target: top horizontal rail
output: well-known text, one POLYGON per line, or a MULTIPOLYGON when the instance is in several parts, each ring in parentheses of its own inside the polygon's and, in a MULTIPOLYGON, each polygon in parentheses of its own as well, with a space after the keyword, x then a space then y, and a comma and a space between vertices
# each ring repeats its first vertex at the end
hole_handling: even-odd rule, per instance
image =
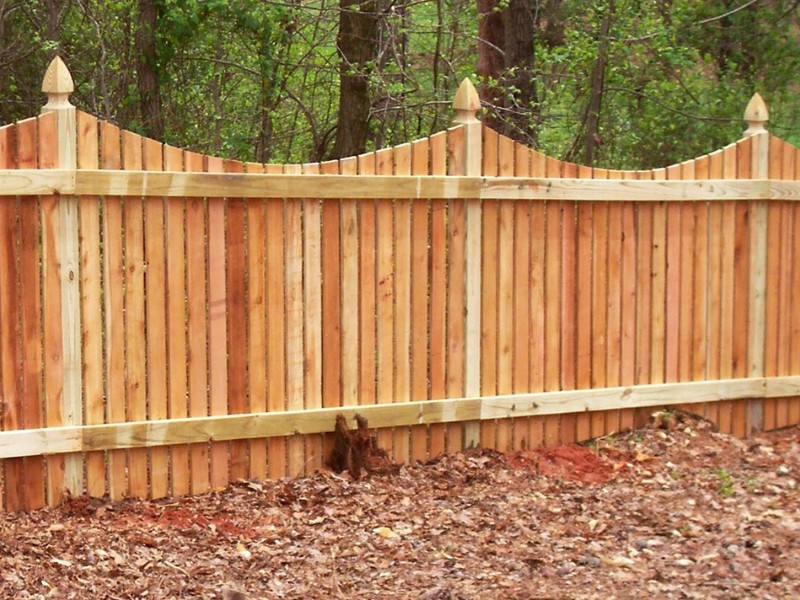
POLYGON ((436 198, 597 201, 667 201, 800 200, 800 181, 763 179, 753 180, 641 180, 452 176, 415 176, 198 173, 94 170, 21 170, 0 170, 0 196, 31 196, 55 194, 108 196, 165 197, 294 198, 335 198, 364 199, 387 198, 421 199, 436 198))

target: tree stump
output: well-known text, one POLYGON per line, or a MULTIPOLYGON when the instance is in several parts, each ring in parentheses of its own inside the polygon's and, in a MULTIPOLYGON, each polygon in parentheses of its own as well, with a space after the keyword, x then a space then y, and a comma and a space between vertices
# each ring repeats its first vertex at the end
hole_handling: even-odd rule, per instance
POLYGON ((377 445, 376 438, 369 433, 367 419, 357 413, 355 419, 358 427, 354 430, 349 429, 345 417, 341 414, 336 417, 334 448, 328 465, 336 472, 340 473, 347 470, 354 479, 359 479, 364 471, 367 475, 378 474, 396 474, 399 470, 399 466, 390 459, 388 453, 377 445))

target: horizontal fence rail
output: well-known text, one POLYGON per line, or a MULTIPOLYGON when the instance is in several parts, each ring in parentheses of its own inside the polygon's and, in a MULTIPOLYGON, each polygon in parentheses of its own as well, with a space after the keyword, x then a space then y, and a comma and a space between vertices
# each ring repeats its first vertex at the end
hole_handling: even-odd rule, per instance
POLYGON ((376 428, 482 421, 605 410, 657 407, 746 399, 784 398, 788 396, 800 396, 800 376, 789 376, 664 384, 485 397, 409 402, 391 405, 369 405, 251 414, 156 420, 76 427, 59 427, 8 432, 0 436, 0 459, 51 454, 165 446, 171 445, 327 433, 334 432, 337 415, 343 415, 349 423, 355 423, 356 414, 363 416, 376 428))
POLYGON ((380 444, 398 462, 416 461, 475 446, 507 450, 584 440, 641 425, 655 407, 681 407, 697 412, 737 436, 800 422, 800 150, 764 131, 766 108, 753 112, 747 137, 711 154, 662 169, 627 172, 586 167, 550 158, 482 126, 474 115, 480 104, 467 81, 456 96, 456 126, 412 143, 340 160, 300 165, 245 163, 202 155, 146 139, 77 110, 67 102, 72 83, 64 64, 55 59, 45 78, 46 114, 0 128, 0 507, 13 510, 57 504, 63 493, 157 498, 217 490, 238 479, 295 476, 321 468, 332 452, 335 415, 366 417, 380 444))
POLYGON ((540 179, 510 177, 335 175, 228 174, 136 171, 120 172, 96 170, 0 170, 0 196, 29 196, 61 194, 112 196, 158 197, 308 198, 331 199, 346 197, 356 199, 449 199, 454 198, 492 200, 553 200, 630 202, 768 200, 800 201, 800 182, 778 180, 682 180, 674 181, 610 179, 591 180, 566 178, 540 179))

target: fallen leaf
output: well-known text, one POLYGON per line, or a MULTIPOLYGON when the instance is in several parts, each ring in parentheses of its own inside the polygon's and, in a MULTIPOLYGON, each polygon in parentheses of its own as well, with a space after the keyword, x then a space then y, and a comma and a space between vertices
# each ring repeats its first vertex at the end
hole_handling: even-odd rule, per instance
POLYGON ((388 527, 378 527, 371 530, 375 533, 386 539, 395 539, 400 537, 394 530, 388 527))
POLYGON ((72 566, 72 562, 68 560, 65 560, 57 558, 51 558, 51 562, 66 567, 70 567, 72 566))
POLYGON ((612 556, 610 557, 601 557, 601 562, 605 564, 610 566, 623 567, 632 566, 636 562, 628 557, 622 556, 612 556))
POLYGON ((237 542, 236 551, 239 556, 246 560, 250 560, 252 558, 252 554, 244 545, 241 541, 237 542))

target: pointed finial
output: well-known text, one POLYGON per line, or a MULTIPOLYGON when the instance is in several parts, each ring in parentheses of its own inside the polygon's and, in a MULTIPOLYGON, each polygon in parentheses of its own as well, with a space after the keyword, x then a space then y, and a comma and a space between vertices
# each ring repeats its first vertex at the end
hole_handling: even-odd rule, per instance
POLYGON ((748 128, 744 133, 745 136, 749 136, 764 132, 766 131, 765 125, 769 117, 766 105, 760 94, 755 93, 748 104, 744 114, 744 119, 748 124, 748 128))
POLYGON ((469 123, 478 122, 475 113, 480 109, 481 105, 480 98, 477 91, 469 78, 465 78, 460 85, 456 93, 453 103, 453 107, 457 111, 457 115, 453 122, 457 123, 469 123))
POLYGON ((62 59, 57 55, 51 62, 44 76, 42 86, 42 91, 48 95, 48 102, 43 109, 48 110, 52 110, 71 106, 69 100, 69 96, 74 90, 74 85, 72 77, 68 69, 62 59))

